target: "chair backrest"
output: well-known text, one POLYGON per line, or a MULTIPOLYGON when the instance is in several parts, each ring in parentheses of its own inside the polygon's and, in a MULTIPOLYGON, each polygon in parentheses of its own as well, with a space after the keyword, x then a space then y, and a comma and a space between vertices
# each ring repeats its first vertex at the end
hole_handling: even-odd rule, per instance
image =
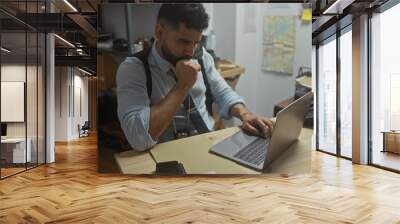
POLYGON ((85 121, 84 126, 83 124, 82 129, 89 129, 90 128, 89 121, 85 121))

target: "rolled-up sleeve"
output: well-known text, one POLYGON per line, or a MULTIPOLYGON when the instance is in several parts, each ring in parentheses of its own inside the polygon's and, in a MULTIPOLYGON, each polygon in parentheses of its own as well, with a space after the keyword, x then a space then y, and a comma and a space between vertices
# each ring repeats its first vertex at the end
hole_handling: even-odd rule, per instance
POLYGON ((203 48, 203 56, 204 64, 211 90, 214 98, 219 108, 219 112, 221 117, 225 119, 230 119, 231 117, 230 110, 233 105, 240 103, 245 104, 244 99, 235 92, 227 83, 219 73, 216 69, 214 65, 214 61, 211 55, 203 48))
POLYGON ((119 66, 117 73, 117 88, 118 110, 118 115, 121 126, 128 141, 133 148, 138 151, 143 151, 150 148, 157 143, 150 135, 148 131, 149 130, 150 116, 150 100, 147 95, 146 78, 144 69, 142 64, 137 58, 128 58, 119 66))

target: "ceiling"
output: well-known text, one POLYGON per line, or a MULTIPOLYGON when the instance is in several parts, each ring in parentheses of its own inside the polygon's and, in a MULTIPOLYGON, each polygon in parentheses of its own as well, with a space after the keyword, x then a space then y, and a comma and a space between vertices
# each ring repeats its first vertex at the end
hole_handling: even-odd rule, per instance
MULTIPOLYGON (((93 71, 96 69, 96 50, 97 6, 102 0, 47 0, 47 10, 45 0, 38 1, 36 0, 0 0, 0 24, 2 31, 2 45, 12 50, 7 56, 8 60, 19 61, 24 60, 26 55, 28 59, 36 56, 37 46, 31 40, 33 36, 29 34, 27 36, 28 45, 25 44, 25 32, 28 27, 30 31, 41 32, 53 32, 59 35, 55 39, 56 64, 75 66, 80 66, 76 63, 80 61, 86 61, 83 67, 87 68, 93 71), (52 7, 52 14, 48 13, 52 7)), ((2 52, 3 56, 6 53, 2 52)))
POLYGON ((313 44, 316 44, 330 36, 335 33, 337 29, 341 29, 350 24, 351 24, 353 18, 365 13, 372 11, 390 0, 316 0, 313 5, 313 25, 312 30, 313 40, 313 44))
POLYGON ((44 52, 44 34, 30 33, 26 35, 21 35, 21 33, 2 33, 1 40, 2 46, 12 51, 5 53, 7 52, 1 51, 2 57, 2 63, 11 63, 16 64, 28 62, 26 63, 32 63, 37 64, 37 57, 41 58, 40 57, 45 54, 39 52, 44 52), (41 42, 37 40, 42 40, 41 42))
MULTIPOLYGON (((46 9, 45 0, 0 0, 0 24, 3 32, 2 39, 3 45, 13 49, 12 55, 25 55, 25 40, 24 35, 17 35, 21 32, 25 32, 26 28, 31 28, 31 30, 54 32, 77 47, 71 49, 71 46, 58 38, 55 39, 56 51, 56 56, 60 56, 58 60, 64 60, 61 64, 76 63, 80 60, 85 60, 90 59, 91 63, 95 62, 90 68, 96 69, 95 61, 96 57, 97 35, 97 18, 98 4, 114 2, 133 2, 135 1, 112 0, 48 0, 53 10, 52 14, 47 13, 49 8, 46 9), (83 55, 79 54, 75 49, 81 49, 83 55)), ((388 1, 389 0, 295 0, 289 1, 279 0, 261 1, 264 2, 292 2, 311 3, 313 12, 313 43, 335 31, 335 24, 347 16, 356 16, 361 12, 372 9, 388 1), (340 1, 340 4, 336 4, 336 9, 327 14, 322 13, 335 4, 335 1, 340 1)), ((28 40, 28 55, 35 52, 36 46, 28 40)))

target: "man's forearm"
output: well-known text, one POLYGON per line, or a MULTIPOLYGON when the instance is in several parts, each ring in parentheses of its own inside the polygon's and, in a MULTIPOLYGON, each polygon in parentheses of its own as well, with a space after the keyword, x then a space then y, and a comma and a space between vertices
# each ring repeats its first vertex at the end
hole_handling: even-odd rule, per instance
POLYGON ((241 121, 243 117, 243 116, 247 114, 248 114, 252 113, 248 111, 245 106, 241 103, 236 103, 238 104, 233 105, 230 110, 230 114, 235 117, 240 119, 241 121))
POLYGON ((178 85, 175 85, 163 100, 157 104, 151 107, 150 112, 150 116, 149 133, 154 140, 157 140, 162 133, 164 132, 171 122, 175 115, 179 110, 189 90, 188 88, 185 88, 178 85))

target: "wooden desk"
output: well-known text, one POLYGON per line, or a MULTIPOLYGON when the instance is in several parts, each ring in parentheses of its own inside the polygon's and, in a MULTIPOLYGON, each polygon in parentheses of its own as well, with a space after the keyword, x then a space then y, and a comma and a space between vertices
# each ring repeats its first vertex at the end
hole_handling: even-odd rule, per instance
MULTIPOLYGON (((115 158, 123 174, 152 174, 155 169, 155 161, 159 162, 175 160, 181 162, 184 166, 187 174, 259 174, 260 172, 247 168, 237 163, 213 154, 209 152, 210 147, 227 137, 232 135, 238 131, 239 127, 234 127, 188 138, 181 139, 168 142, 157 145, 149 152, 139 153, 132 151, 123 152, 115 155, 115 158)), ((312 129, 303 128, 299 141, 295 143, 275 161, 271 164, 271 173, 288 173, 292 174, 299 173, 305 173, 310 171, 311 153, 311 143, 312 129)))
POLYGON ((240 76, 245 73, 245 68, 241 67, 241 66, 233 64, 233 63, 227 60, 219 60, 215 65, 217 70, 220 74, 231 87, 235 90, 240 76))
POLYGON ((126 174, 153 174, 155 170, 156 164, 149 151, 143 152, 137 152, 133 150, 129 150, 131 151, 127 151, 115 154, 114 156, 121 171, 121 173, 126 174))

